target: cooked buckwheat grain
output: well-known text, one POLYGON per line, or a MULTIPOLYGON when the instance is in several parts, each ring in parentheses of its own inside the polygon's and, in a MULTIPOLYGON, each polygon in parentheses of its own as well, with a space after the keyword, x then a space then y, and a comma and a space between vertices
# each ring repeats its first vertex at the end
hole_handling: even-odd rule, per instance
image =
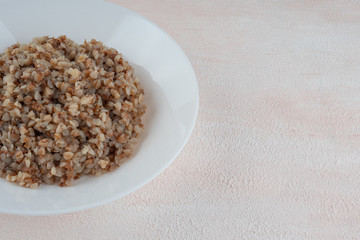
POLYGON ((115 49, 108 48, 101 43, 95 40, 79 45, 64 36, 56 38, 44 37, 36 38, 28 44, 15 44, 6 49, 5 53, 0 54, 0 176, 11 182, 15 182, 24 187, 36 188, 43 182, 50 184, 56 183, 60 186, 69 186, 83 174, 99 175, 117 168, 123 160, 131 155, 133 146, 136 142, 143 128, 141 118, 145 111, 143 100, 144 92, 139 82, 138 78, 134 77, 134 70, 115 49))

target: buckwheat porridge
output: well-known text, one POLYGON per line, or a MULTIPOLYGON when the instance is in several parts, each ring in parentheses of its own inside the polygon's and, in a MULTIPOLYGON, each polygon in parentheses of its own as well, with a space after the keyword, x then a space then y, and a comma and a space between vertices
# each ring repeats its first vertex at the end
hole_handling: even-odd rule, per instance
POLYGON ((144 98, 144 93, 138 78, 134 77, 134 70, 115 49, 108 48, 100 42, 95 40, 79 45, 65 36, 61 36, 57 38, 45 37, 36 38, 28 44, 16 44, 7 48, 5 52, 0 54, 0 176, 10 182, 14 182, 25 187, 36 188, 42 183, 52 184, 56 183, 60 186, 71 186, 73 181, 86 174, 99 176, 115 169, 127 158, 132 154, 132 150, 143 128, 141 118, 145 111, 144 98))

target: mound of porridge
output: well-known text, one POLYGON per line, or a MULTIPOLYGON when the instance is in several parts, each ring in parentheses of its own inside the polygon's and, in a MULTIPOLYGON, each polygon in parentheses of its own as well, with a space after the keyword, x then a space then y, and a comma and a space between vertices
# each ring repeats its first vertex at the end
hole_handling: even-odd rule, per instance
POLYGON ((45 37, 36 38, 28 44, 16 44, 7 48, 5 52, 0 54, 0 176, 8 181, 13 182, 25 187, 36 188, 42 183, 52 184, 56 183, 60 186, 72 186, 73 181, 86 174, 99 176, 115 169, 127 158, 132 154, 133 148, 143 128, 141 118, 145 112, 144 93, 138 78, 134 77, 134 70, 115 49, 106 47, 100 42, 95 40, 79 45, 65 36, 61 36, 57 38, 45 37))

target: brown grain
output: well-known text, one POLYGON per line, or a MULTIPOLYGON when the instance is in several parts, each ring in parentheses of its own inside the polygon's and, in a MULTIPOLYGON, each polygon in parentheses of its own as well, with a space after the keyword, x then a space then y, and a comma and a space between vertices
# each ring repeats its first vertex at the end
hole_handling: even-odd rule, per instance
POLYGON ((133 145, 143 129, 141 118, 145 111, 143 100, 144 92, 137 78, 134 77, 134 70, 115 49, 108 48, 101 43, 95 40, 79 45, 64 36, 56 38, 44 37, 36 38, 28 44, 16 44, 9 47, 0 57, 0 176, 10 182, 14 182, 25 187, 36 188, 42 183, 56 183, 61 186, 69 186, 83 174, 99 175, 117 168, 123 160, 131 155, 133 145))

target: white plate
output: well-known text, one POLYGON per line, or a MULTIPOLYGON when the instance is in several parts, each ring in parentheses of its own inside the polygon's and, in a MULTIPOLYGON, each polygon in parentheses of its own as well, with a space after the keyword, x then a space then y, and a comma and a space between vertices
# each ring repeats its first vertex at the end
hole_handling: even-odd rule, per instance
POLYGON ((37 190, 26 189, 0 179, 0 212, 4 213, 26 215, 44 215, 57 214, 76 211, 101 205, 119 198, 134 191, 151 180, 170 164, 180 152, 190 135, 196 120, 199 99, 197 81, 191 65, 185 54, 172 38, 161 29, 145 18, 129 10, 108 2, 100 1, 82 1, 12 0, 0 0, 1 12, 0 18, 19 42, 27 44, 33 37, 46 35, 53 36, 65 35, 79 43, 94 38, 101 41, 106 45, 115 48, 125 56, 135 68, 135 75, 139 76, 144 86, 148 108, 145 118, 145 130, 135 155, 114 172, 98 177, 83 177, 75 183, 74 187, 63 188, 53 185, 42 184, 37 190))

